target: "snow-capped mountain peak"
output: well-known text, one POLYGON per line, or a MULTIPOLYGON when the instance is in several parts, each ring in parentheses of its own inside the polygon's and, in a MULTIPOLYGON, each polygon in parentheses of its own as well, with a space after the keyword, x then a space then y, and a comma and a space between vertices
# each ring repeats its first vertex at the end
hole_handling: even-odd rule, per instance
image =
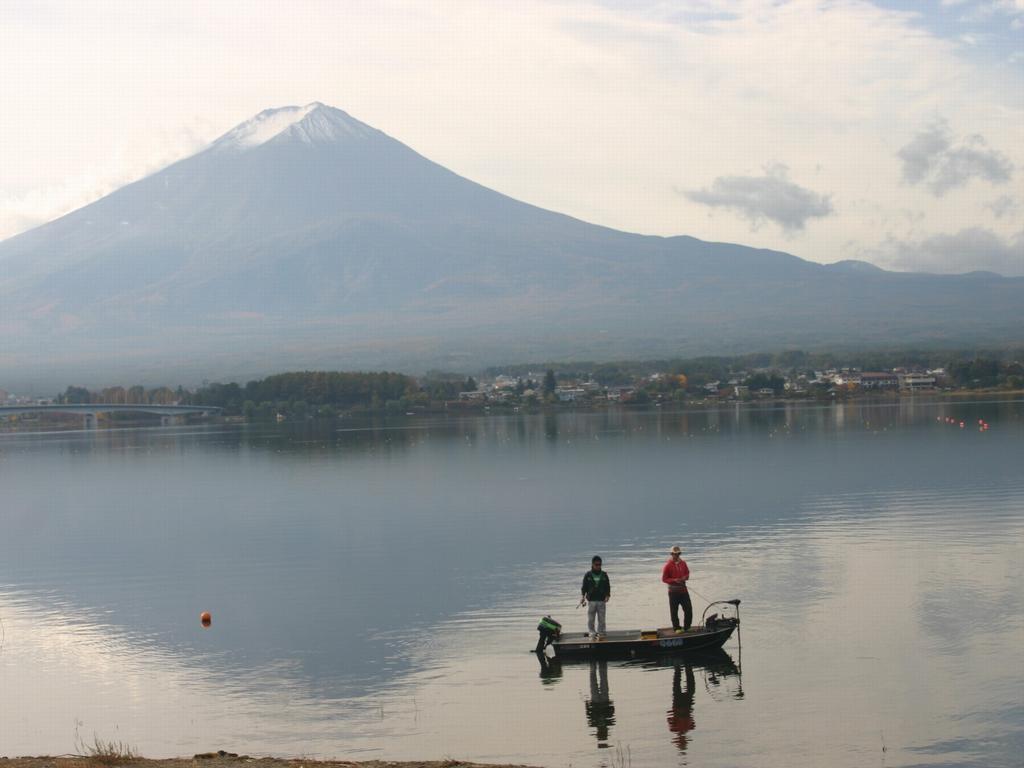
POLYGON ((215 141, 213 147, 247 149, 259 146, 286 133, 292 138, 307 143, 329 142, 344 138, 366 137, 378 132, 369 126, 353 118, 343 111, 317 102, 313 102, 304 106, 288 106, 266 110, 237 126, 215 141))

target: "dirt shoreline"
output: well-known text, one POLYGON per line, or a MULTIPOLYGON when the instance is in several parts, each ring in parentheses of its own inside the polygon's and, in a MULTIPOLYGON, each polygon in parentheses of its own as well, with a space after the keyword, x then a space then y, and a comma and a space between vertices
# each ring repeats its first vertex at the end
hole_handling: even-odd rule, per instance
POLYGON ((244 768, 360 768, 540 768, 536 766, 468 762, 452 758, 422 761, 385 761, 375 760, 365 761, 264 758, 255 758, 247 756, 222 756, 215 753, 208 753, 188 758, 154 759, 137 757, 108 759, 90 756, 28 757, 0 757, 0 768, 110 768, 115 766, 121 768, 244 768))

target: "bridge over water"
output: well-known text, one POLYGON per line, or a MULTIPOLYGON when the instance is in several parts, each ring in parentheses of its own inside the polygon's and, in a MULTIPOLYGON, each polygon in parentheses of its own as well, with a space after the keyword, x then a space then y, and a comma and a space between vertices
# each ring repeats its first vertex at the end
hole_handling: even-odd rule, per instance
POLYGON ((85 404, 22 405, 8 406, 0 406, 0 417, 19 414, 42 414, 49 413, 82 414, 86 430, 96 428, 98 415, 102 413, 131 412, 161 415, 161 425, 168 425, 180 422, 183 416, 198 414, 204 416, 221 413, 222 408, 214 406, 199 406, 135 404, 89 403, 85 404))

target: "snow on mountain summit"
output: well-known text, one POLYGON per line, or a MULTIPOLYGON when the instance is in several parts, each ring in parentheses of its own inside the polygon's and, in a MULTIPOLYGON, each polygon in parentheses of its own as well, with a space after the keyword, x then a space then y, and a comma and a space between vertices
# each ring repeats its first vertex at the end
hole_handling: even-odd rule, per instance
POLYGON ((268 109, 261 112, 254 117, 238 125, 215 142, 218 145, 231 145, 239 147, 251 147, 261 145, 303 119, 316 107, 315 103, 304 107, 290 106, 274 109, 268 109))
POLYGON ((365 137, 377 133, 375 129, 353 118, 346 113, 318 102, 313 102, 304 106, 288 106, 264 111, 237 126, 215 141, 213 146, 247 149, 262 145, 286 132, 291 138, 308 143, 328 142, 347 137, 365 137))

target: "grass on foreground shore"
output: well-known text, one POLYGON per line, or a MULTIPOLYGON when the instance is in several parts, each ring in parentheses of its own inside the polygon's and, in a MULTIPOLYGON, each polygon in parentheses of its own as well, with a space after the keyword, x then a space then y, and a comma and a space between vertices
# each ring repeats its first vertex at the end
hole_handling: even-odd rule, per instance
POLYGON ((466 762, 451 758, 433 761, 364 761, 257 758, 238 756, 228 753, 204 753, 191 758, 149 759, 141 757, 131 748, 119 743, 98 742, 88 746, 84 755, 49 757, 0 757, 0 768, 103 768, 107 766, 150 768, 256 768, 531 768, 530 766, 466 762))

